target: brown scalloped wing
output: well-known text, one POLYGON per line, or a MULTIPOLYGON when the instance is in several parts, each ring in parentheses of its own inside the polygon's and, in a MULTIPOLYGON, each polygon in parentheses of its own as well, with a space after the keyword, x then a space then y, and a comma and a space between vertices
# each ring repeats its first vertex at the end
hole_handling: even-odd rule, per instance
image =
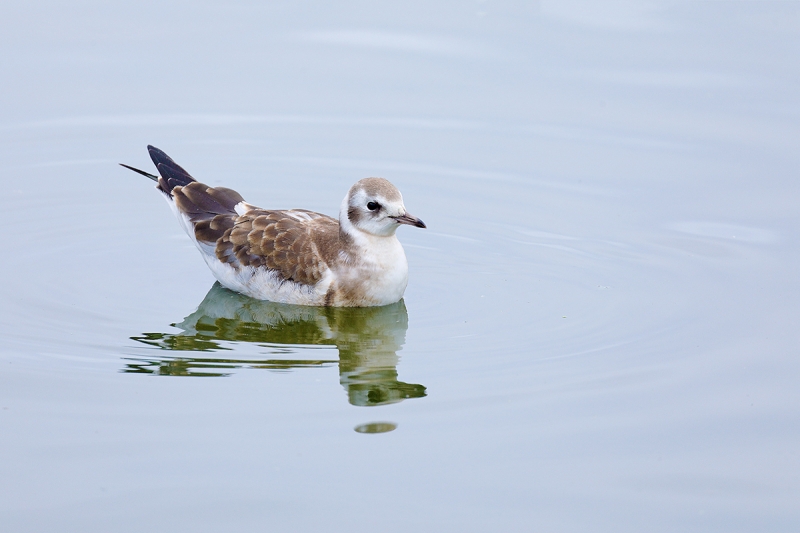
POLYGON ((238 215, 234 209, 237 204, 243 201, 241 196, 233 190, 222 188, 212 188, 197 181, 183 186, 176 186, 171 191, 177 207, 193 223, 195 236, 199 242, 215 245, 215 254, 220 261, 235 268, 248 267, 264 267, 277 272, 283 279, 307 285, 313 285, 320 281, 327 266, 325 260, 337 247, 339 232, 338 221, 325 215, 305 210, 276 211, 252 209, 243 215, 238 215))
POLYGON ((317 245, 322 242, 338 238, 338 222, 327 216, 303 210, 273 211, 254 209, 237 218, 234 224, 216 242, 216 255, 219 260, 235 267, 243 266, 264 267, 278 272, 283 279, 307 285, 313 285, 320 281, 327 266, 317 245))

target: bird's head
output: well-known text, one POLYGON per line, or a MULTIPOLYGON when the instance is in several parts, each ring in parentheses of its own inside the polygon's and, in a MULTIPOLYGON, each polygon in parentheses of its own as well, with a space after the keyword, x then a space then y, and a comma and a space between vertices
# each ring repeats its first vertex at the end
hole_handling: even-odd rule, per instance
POLYGON ((376 236, 392 236, 401 224, 405 224, 422 228, 427 227, 421 220, 408 213, 404 206, 402 196, 397 188, 388 180, 381 178, 365 178, 353 185, 343 201, 340 217, 340 222, 343 226, 348 223, 358 230, 376 236))

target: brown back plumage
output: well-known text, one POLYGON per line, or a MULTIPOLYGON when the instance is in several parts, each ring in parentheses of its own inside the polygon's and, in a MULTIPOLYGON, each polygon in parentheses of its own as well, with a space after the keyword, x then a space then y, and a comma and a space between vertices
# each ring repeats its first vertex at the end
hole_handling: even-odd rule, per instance
POLYGON ((186 185, 173 187, 171 193, 177 207, 192 223, 197 241, 213 245, 217 259, 235 268, 248 267, 265 267, 276 272, 285 280, 312 286, 322 279, 328 260, 333 260, 334 243, 339 239, 339 223, 331 217, 305 210, 265 210, 253 208, 241 215, 237 214, 234 207, 243 200, 235 191, 223 188, 213 188, 199 182, 194 181, 186 185))
POLYGON ((335 219, 313 212, 302 210, 276 211, 253 209, 236 219, 235 223, 216 242, 216 255, 219 260, 235 267, 241 266, 264 267, 278 272, 283 279, 306 285, 313 285, 321 280, 328 263, 335 258, 331 254, 333 243, 338 242, 339 224, 335 219))

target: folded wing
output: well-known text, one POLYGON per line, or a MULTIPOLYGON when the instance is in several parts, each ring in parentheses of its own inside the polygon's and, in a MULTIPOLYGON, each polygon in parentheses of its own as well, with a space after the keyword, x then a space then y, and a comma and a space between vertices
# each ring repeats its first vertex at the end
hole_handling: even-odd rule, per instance
POLYGON ((159 172, 158 188, 172 200, 176 209, 188 222, 201 251, 236 269, 252 268, 265 268, 275 272, 279 279, 312 286, 321 280, 327 267, 323 251, 331 249, 331 241, 339 238, 339 222, 325 215, 305 210, 262 210, 245 204, 241 195, 234 190, 222 187, 210 187, 196 180, 162 151, 149 145, 148 151, 159 172))

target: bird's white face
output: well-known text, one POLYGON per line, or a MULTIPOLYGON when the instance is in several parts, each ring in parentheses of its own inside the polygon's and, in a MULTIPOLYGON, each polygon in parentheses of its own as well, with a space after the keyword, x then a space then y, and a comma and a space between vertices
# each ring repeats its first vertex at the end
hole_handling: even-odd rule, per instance
POLYGON ((346 209, 346 213, 342 213, 352 225, 356 229, 375 236, 393 236, 400 224, 406 224, 418 227, 425 228, 425 224, 419 219, 407 213, 400 193, 394 185, 382 178, 366 178, 356 183, 350 190, 342 207, 346 209))

